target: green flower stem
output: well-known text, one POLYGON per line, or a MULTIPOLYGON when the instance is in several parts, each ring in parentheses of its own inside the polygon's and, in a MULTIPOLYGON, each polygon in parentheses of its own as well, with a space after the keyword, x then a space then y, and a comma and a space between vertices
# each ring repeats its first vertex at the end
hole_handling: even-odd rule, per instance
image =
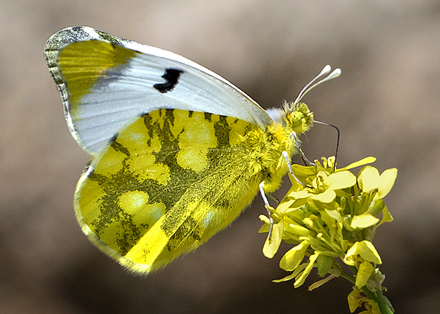
MULTIPOLYGON (((375 298, 371 298, 379 305, 379 308, 382 314, 393 314, 394 312, 392 308, 390 308, 391 304, 390 304, 388 299, 383 295, 381 291, 373 293, 374 297, 375 298)), ((369 289, 366 289, 364 286, 365 290, 364 291, 369 289)))
MULTIPOLYGON (((378 304, 381 314, 394 314, 394 312, 392 308, 390 308, 391 304, 390 304, 388 299, 383 295, 381 291, 375 292, 369 291, 365 285, 362 289, 362 290, 366 295, 369 299, 373 300, 378 304)), ((350 281, 350 282, 354 284, 355 282, 355 278, 349 275, 342 272, 340 276, 350 281)), ((355 276, 357 273, 357 268, 353 266, 349 266, 355 276)))
POLYGON ((350 282, 354 285, 355 283, 355 279, 351 276, 342 271, 341 272, 339 276, 343 278, 344 278, 350 282))

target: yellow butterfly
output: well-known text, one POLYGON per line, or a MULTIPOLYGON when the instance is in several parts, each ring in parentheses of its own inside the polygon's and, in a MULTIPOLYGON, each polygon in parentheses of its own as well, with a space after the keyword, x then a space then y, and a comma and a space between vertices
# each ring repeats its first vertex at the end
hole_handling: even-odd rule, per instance
POLYGON ((45 51, 48 66, 60 92, 69 129, 75 139, 92 157, 77 185, 74 203, 77 219, 83 231, 98 248, 134 272, 147 274, 164 266, 177 257, 196 248, 233 221, 253 199, 259 190, 268 206, 265 194, 275 191, 280 185, 282 176, 288 171, 290 157, 299 151, 299 136, 313 125, 313 115, 305 104, 300 102, 305 93, 318 84, 340 74, 339 68, 313 86, 315 80, 331 70, 328 66, 311 82, 305 87, 294 103, 285 104, 283 109, 271 109, 266 111, 240 90, 218 75, 185 58, 167 51, 126 40, 86 27, 72 27, 57 32, 46 42, 45 51))

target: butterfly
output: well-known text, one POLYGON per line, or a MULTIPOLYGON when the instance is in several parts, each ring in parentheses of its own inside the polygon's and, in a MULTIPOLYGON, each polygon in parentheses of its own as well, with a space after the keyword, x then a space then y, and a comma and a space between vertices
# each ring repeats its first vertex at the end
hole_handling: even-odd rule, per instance
POLYGON ((75 213, 81 229, 95 246, 131 271, 144 274, 160 269, 179 256, 195 249, 232 222, 251 202, 259 191, 268 206, 266 194, 275 191, 289 168, 291 156, 301 151, 299 136, 308 130, 314 122, 313 115, 301 99, 315 85, 339 75, 339 68, 313 86, 316 79, 330 72, 329 65, 305 87, 294 103, 285 103, 283 108, 265 110, 242 91, 215 73, 177 54, 116 37, 88 27, 72 27, 61 30, 50 37, 45 46, 47 65, 60 93, 68 126, 74 138, 92 157, 77 184, 74 200, 75 213))

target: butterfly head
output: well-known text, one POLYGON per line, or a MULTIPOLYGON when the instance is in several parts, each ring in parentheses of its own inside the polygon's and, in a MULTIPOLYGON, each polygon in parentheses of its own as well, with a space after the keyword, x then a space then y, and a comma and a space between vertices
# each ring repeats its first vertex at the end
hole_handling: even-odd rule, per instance
POLYGON ((313 114, 305 103, 301 102, 302 98, 312 89, 318 85, 329 80, 337 77, 341 74, 341 70, 338 68, 336 69, 328 75, 327 74, 331 71, 331 67, 327 64, 320 73, 303 88, 294 102, 285 102, 282 109, 276 108, 267 110, 267 112, 274 122, 280 124, 298 135, 307 132, 312 126, 314 121, 313 114), (321 78, 326 75, 327 77, 321 78))
POLYGON ((308 131, 312 127, 314 119, 313 114, 305 103, 289 103, 285 102, 283 107, 284 111, 283 120, 284 120, 282 124, 286 125, 287 127, 297 134, 302 134, 308 131))

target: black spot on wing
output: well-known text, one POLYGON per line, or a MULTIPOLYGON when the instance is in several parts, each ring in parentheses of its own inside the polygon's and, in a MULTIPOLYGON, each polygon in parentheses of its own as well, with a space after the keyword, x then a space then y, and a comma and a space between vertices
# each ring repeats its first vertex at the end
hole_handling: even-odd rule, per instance
POLYGON ((115 139, 112 143, 111 146, 114 150, 120 152, 124 154, 128 157, 130 157, 130 153, 128 149, 124 146, 121 144, 115 139))
POLYGON ((142 116, 144 124, 146 128, 148 135, 148 139, 146 145, 149 147, 151 147, 151 139, 153 138, 154 130, 153 120, 151 116, 148 114, 143 114, 142 116))
POLYGON ((210 122, 212 122, 212 114, 207 112, 204 112, 204 118, 210 122))
POLYGON ((217 139, 218 144, 217 148, 226 148, 230 146, 229 138, 231 130, 231 128, 227 121, 227 120, 226 116, 218 116, 220 117, 219 121, 215 122, 214 127, 215 135, 217 139))
POLYGON ((152 86, 161 93, 166 93, 172 91, 177 84, 181 74, 184 73, 183 71, 178 69, 177 69, 170 68, 166 69, 164 74, 161 77, 167 82, 163 83, 158 83, 154 85, 152 86))
POLYGON ((165 109, 165 121, 169 121, 172 126, 174 126, 175 118, 174 113, 174 109, 165 109))
POLYGON ((117 133, 111 137, 109 141, 109 144, 111 144, 116 141, 119 135, 119 133, 117 133))

